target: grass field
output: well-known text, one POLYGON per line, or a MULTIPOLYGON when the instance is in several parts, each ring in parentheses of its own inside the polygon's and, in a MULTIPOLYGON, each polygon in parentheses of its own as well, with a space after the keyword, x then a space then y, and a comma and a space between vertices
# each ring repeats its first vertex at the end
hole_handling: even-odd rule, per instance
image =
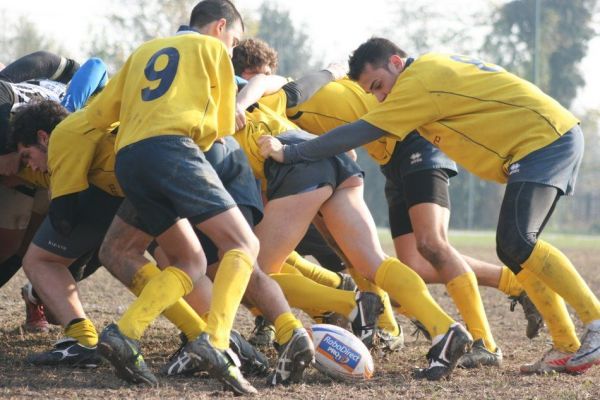
MULTIPOLYGON (((338 399, 342 398, 365 399, 405 398, 414 399, 600 399, 600 366, 581 376, 560 375, 538 376, 521 376, 518 372, 519 365, 537 358, 548 348, 548 334, 544 331, 541 336, 531 341, 525 337, 525 321, 519 306, 513 314, 509 310, 509 301, 498 290, 483 288, 482 293, 489 320, 496 338, 504 353, 504 365, 501 369, 457 370, 450 381, 434 382, 423 382, 412 379, 411 373, 413 366, 423 366, 429 344, 421 337, 417 339, 411 335, 411 324, 401 318, 406 333, 406 347, 396 353, 387 355, 375 354, 376 372, 373 379, 364 383, 350 384, 333 382, 312 369, 307 372, 305 383, 293 386, 270 389, 265 386, 262 379, 252 381, 260 392, 260 399, 338 399)), ((220 385, 212 380, 201 377, 173 378, 160 377, 160 387, 155 389, 131 386, 118 380, 107 365, 94 370, 79 370, 44 368, 35 368, 26 364, 24 359, 28 353, 45 349, 61 336, 61 330, 55 327, 49 334, 25 334, 20 327, 24 317, 23 305, 18 291, 26 279, 21 272, 11 282, 0 290, 0 398, 124 398, 147 399, 180 398, 206 399, 232 396, 220 391, 220 385)), ((133 297, 102 268, 79 286, 87 313, 99 329, 117 318, 131 301, 133 297)), ((562 248, 586 279, 596 294, 600 294, 599 253, 600 237, 553 236, 547 234, 546 239, 562 248)), ((150 367, 157 371, 178 344, 177 331, 165 319, 159 319, 148 331, 143 341, 143 350, 150 367)), ((452 232, 451 239, 463 253, 497 263, 493 245, 493 233, 452 232)), ((458 319, 455 310, 442 286, 433 284, 430 289, 443 307, 458 319)), ((240 310, 235 326, 244 334, 250 334, 253 320, 245 310, 240 310)), ((271 351, 267 354, 274 360, 275 353, 271 351)), ((391 242, 382 237, 387 248, 391 242)))

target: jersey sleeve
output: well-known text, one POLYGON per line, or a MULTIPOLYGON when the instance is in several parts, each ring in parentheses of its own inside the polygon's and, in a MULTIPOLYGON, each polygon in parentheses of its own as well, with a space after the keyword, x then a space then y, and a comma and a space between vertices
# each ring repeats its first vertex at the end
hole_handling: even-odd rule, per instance
POLYGON ((59 131, 52 134, 50 141, 48 152, 48 166, 51 178, 50 183, 51 199, 82 191, 89 187, 88 174, 93 161, 96 149, 96 145, 92 137, 104 133, 97 131, 91 132, 75 144, 68 133, 59 131), (77 146, 77 151, 73 151, 73 146, 77 146))
POLYGON ((108 82, 104 88, 89 104, 85 109, 87 119, 92 126, 100 130, 106 130, 116 122, 120 120, 120 112, 124 83, 131 59, 130 57, 125 64, 108 82))
POLYGON ((403 140, 410 132, 423 125, 432 122, 439 118, 440 113, 430 94, 418 79, 414 78, 404 78, 400 77, 391 91, 383 102, 379 104, 360 119, 389 133, 399 140, 403 140))
POLYGON ((215 58, 216 64, 212 67, 214 68, 210 76, 211 80, 211 96, 216 108, 214 111, 218 137, 222 137, 232 135, 235 131, 235 121, 236 99, 237 87, 235 83, 235 77, 232 64, 228 54, 224 46, 220 46, 219 51, 215 58))

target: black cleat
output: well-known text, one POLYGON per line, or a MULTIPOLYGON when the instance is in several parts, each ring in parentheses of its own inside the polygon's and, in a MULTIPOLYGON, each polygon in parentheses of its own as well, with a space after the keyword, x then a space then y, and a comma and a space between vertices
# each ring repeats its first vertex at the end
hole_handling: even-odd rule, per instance
POLYGON ((443 337, 443 338, 431 347, 427 353, 427 357, 429 364, 428 368, 417 369, 414 374, 415 378, 421 379, 425 378, 429 380, 436 381, 445 378, 449 378, 457 364, 458 360, 470 349, 473 343, 472 337, 464 327, 458 323, 454 323, 443 337))
POLYGON ((41 366, 62 366, 82 368, 96 368, 101 362, 101 357, 97 354, 96 347, 87 347, 82 345, 74 338, 67 337, 56 342, 51 350, 32 354, 27 357, 26 361, 31 364, 41 366))
POLYGON ((249 343, 257 347, 266 347, 271 346, 274 340, 275 336, 275 329, 273 325, 262 316, 260 315, 255 317, 255 326, 249 339, 249 343))
POLYGON ((98 352, 112 364, 118 377, 130 383, 139 383, 154 386, 158 385, 158 381, 147 366, 139 349, 139 344, 136 340, 129 338, 122 334, 116 324, 109 324, 103 331, 100 336, 100 340, 98 344, 98 352))
POLYGON ((417 340, 421 334, 422 335, 429 341, 433 340, 432 339, 431 336, 428 331, 426 327, 419 321, 415 319, 410 319, 410 322, 414 325, 415 329, 412 333, 411 336, 415 337, 415 340, 417 340))
POLYGON ((269 362, 266 356, 254 347, 236 330, 232 330, 230 336, 230 348, 238 357, 241 363, 241 371, 248 376, 266 376, 269 372, 269 362))
POLYGON ((499 347, 493 352, 487 349, 482 339, 475 340, 470 351, 466 353, 459 359, 458 366, 464 368, 477 368, 483 366, 489 366, 500 367, 502 363, 503 357, 502 353, 499 347))
POLYGON ((232 391, 236 395, 252 395, 257 393, 256 389, 244 378, 239 368, 240 362, 236 355, 230 349, 223 351, 216 348, 211 344, 207 333, 203 333, 194 341, 189 343, 185 346, 184 350, 191 358, 195 359, 199 367, 205 369, 212 377, 217 379, 224 384, 225 389, 232 391))
POLYGON ((544 323, 543 319, 536 307, 533 303, 528 296, 524 290, 519 296, 508 296, 511 301, 510 309, 512 313, 513 312, 517 303, 521 304, 525 317, 527 321, 526 334, 527 338, 532 339, 538 336, 540 331, 543 327, 544 323))
POLYGON ((363 342, 368 349, 372 348, 374 344, 375 329, 379 315, 383 312, 383 304, 379 296, 371 292, 357 292, 356 297, 356 303, 357 307, 353 312, 351 318, 351 324, 353 333, 363 342))
POLYGON ((314 361, 315 353, 314 345, 305 328, 298 328, 294 330, 292 338, 286 343, 278 347, 279 356, 276 368, 267 379, 267 385, 274 386, 280 384, 298 383, 302 380, 304 370, 314 361))

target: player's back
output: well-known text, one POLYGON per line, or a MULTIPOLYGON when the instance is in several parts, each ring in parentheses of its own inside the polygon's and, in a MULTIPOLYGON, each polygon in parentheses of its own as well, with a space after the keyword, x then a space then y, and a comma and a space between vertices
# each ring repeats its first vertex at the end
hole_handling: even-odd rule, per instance
POLYGON ((217 137, 233 134, 234 128, 235 92, 233 68, 225 47, 218 39, 192 32, 146 42, 133 52, 124 66, 109 82, 106 87, 89 106, 88 115, 90 121, 96 128, 102 128, 116 120, 121 122, 116 145, 116 151, 128 145, 151 137, 167 135, 181 135, 190 137, 205 151, 217 137))

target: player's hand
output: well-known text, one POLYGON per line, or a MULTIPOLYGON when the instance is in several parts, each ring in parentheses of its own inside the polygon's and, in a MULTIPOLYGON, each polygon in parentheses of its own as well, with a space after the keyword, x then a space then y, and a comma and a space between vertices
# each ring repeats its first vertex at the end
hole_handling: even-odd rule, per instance
POLYGON ((19 170, 21 157, 18 153, 14 152, 15 153, 11 153, 4 155, 0 155, 0 175, 8 176, 16 174, 19 170))
POLYGON ((353 149, 350 150, 345 153, 354 161, 357 161, 357 152, 353 149))
POLYGON ((236 132, 244 128, 246 124, 246 117, 245 113, 246 111, 240 104, 236 104, 236 118, 235 116, 236 122, 236 132))
POLYGON ((330 72, 333 76, 335 81, 343 78, 347 74, 347 70, 345 66, 339 63, 331 63, 324 69, 330 72))
POLYGON ((259 151, 262 156, 266 158, 270 157, 276 161, 282 163, 284 160, 283 148, 283 144, 277 139, 271 136, 263 135, 258 138, 258 143, 260 147, 259 151))

